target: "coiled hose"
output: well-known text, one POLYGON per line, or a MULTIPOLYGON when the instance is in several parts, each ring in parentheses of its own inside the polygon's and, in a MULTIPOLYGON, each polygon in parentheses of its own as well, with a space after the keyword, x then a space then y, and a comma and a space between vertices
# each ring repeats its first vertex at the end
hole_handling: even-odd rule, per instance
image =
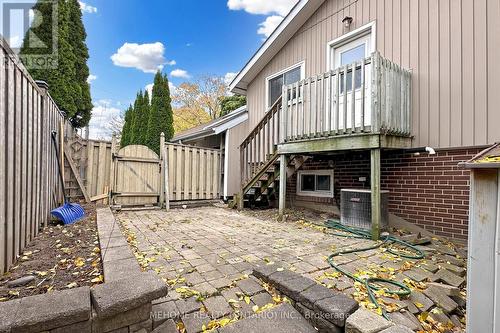
MULTIPOLYGON (((333 258, 340 255, 351 253, 361 252, 375 249, 385 245, 387 246, 387 251, 392 254, 401 257, 411 259, 421 259, 425 258, 424 252, 413 245, 399 239, 393 236, 387 235, 381 237, 381 241, 372 246, 354 249, 349 249, 337 251, 331 254, 327 259, 330 266, 340 273, 345 275, 354 280, 365 285, 370 300, 376 307, 381 309, 383 317, 389 320, 386 311, 379 304, 375 296, 374 292, 384 288, 376 285, 376 283, 382 283, 397 287, 397 289, 391 290, 389 289, 385 290, 386 293, 401 296, 409 296, 411 292, 410 288, 404 284, 393 280, 373 277, 369 277, 364 280, 357 277, 343 269, 334 262, 333 258), (391 245, 397 244, 410 249, 416 254, 408 254, 395 250, 391 245)), ((342 225, 339 221, 333 220, 327 220, 325 225, 328 229, 340 231, 341 232, 330 232, 330 234, 341 237, 350 238, 367 239, 371 239, 371 232, 363 229, 342 225)))

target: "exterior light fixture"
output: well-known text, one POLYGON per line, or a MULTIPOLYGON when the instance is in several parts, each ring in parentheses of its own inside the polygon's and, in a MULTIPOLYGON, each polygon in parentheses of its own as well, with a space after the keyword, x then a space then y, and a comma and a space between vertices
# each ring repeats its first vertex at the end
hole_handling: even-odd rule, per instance
POLYGON ((342 23, 343 23, 345 28, 348 29, 349 29, 350 25, 352 24, 353 18, 349 16, 347 16, 343 18, 342 23))

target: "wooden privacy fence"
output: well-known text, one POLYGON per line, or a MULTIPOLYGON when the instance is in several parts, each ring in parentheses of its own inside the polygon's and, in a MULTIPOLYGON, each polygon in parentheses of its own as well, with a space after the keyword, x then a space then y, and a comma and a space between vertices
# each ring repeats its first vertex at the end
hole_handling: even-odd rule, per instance
POLYGON ((221 153, 219 150, 169 143, 165 143, 166 166, 168 171, 168 180, 167 184, 168 191, 167 200, 175 201, 213 199, 217 199, 220 197, 221 179, 221 153))
POLYGON ((36 83, 2 37, 0 37, 0 194, 0 273, 4 272, 11 266, 27 244, 38 234, 40 228, 46 225, 50 219, 50 210, 58 206, 62 200, 62 192, 57 172, 57 158, 51 142, 51 130, 59 131, 61 123, 68 133, 73 131, 48 93, 45 85, 36 83))
POLYGON ((66 164, 65 179, 70 198, 86 198, 82 190, 83 186, 88 198, 92 201, 105 202, 108 193, 112 186, 113 177, 112 166, 112 154, 117 152, 118 148, 118 144, 114 138, 113 141, 93 140, 84 139, 78 136, 73 136, 72 138, 68 138, 65 146, 66 164))

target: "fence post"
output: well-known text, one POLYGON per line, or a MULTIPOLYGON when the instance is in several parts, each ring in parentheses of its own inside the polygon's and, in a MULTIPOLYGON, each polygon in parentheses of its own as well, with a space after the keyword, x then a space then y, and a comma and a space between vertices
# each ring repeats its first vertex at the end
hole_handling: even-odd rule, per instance
MULTIPOLYGON (((115 164, 113 160, 113 156, 116 152, 117 144, 117 138, 115 134, 113 134, 112 137, 110 152, 111 158, 110 157, 111 164, 110 162, 109 186, 108 201, 108 205, 111 205, 112 201, 111 197, 113 192, 114 192, 115 186, 115 164)), ((87 149, 90 149, 89 144, 90 146, 90 143, 87 138, 87 149)), ((86 184, 89 184, 88 180, 86 184)))
POLYGON ((160 136, 160 189, 159 204, 160 208, 163 208, 164 202, 165 193, 164 192, 164 185, 165 181, 164 176, 165 162, 164 151, 165 139, 165 135, 163 131, 160 136))

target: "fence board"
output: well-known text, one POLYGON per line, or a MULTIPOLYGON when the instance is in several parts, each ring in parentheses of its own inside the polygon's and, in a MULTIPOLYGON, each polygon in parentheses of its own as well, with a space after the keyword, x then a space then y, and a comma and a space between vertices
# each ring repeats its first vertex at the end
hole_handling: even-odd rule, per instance
MULTIPOLYGON (((5 66, 6 62, 4 49, 0 49, 0 129, 3 129, 0 133, 0 147, 5 147, 5 139, 4 130, 6 127, 6 119, 7 109, 5 105, 6 76, 5 74, 6 70, 5 66)), ((6 268, 6 231, 5 206, 6 200, 0 200, 0 268, 0 272, 4 272, 6 268)), ((0 149, 0 171, 5 171, 5 149, 0 149)), ((4 199, 6 194, 5 187, 5 177, 0 177, 0 192, 4 199)))
POLYGON ((0 38, 0 148, 0 180, 0 192, 3 200, 0 200, 0 274, 5 272, 11 266, 27 244, 38 233, 38 226, 47 224, 51 209, 61 202, 60 185, 53 180, 56 169, 52 168, 56 157, 49 149, 49 134, 51 130, 58 129, 54 125, 60 122, 63 117, 48 94, 30 76, 3 38, 0 38))
POLYGON ((169 198, 173 201, 195 200, 218 199, 220 196, 221 166, 221 152, 217 150, 170 143, 165 144, 166 155, 169 173, 169 198))

